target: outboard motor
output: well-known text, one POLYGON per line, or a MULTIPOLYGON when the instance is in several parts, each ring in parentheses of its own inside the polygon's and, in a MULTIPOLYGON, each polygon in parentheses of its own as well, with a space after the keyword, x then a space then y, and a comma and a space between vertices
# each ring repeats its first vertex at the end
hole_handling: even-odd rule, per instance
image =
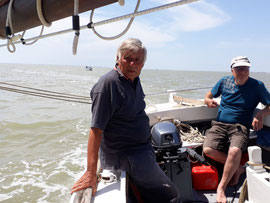
POLYGON ((176 186, 181 197, 183 202, 193 202, 192 184, 191 169, 187 151, 186 148, 182 148, 182 142, 177 127, 173 123, 169 122, 162 122, 155 124, 152 128, 151 133, 152 145, 154 149, 156 154, 156 158, 157 162, 166 175, 169 177, 176 186))
POLYGON ((152 137, 152 143, 155 148, 165 148, 169 149, 182 147, 182 143, 178 130, 174 124, 170 122, 160 122, 162 123, 157 123, 157 124, 153 126, 151 133, 152 137))

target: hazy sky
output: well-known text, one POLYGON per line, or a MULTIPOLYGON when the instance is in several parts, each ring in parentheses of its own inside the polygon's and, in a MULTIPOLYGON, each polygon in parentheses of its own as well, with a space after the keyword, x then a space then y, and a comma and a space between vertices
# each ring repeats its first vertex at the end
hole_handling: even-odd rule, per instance
MULTIPOLYGON (((16 45, 16 53, 9 53, 5 47, 0 48, 0 63, 19 63, 42 64, 73 65, 86 65, 102 67, 113 67, 115 62, 115 56, 116 50, 121 41, 129 37, 133 37, 141 39, 148 49, 148 58, 144 68, 153 69, 167 69, 217 71, 229 71, 230 62, 233 57, 240 55, 248 56, 252 64, 251 71, 262 72, 270 72, 270 0, 264 0, 256 1, 252 0, 203 0, 183 6, 173 8, 142 16, 136 17, 130 29, 124 36, 119 39, 111 41, 103 40, 99 38, 90 30, 81 30, 77 54, 75 57, 72 53, 72 45, 74 33, 70 33, 40 40, 35 44, 30 46, 16 45)), ((93 22, 97 22, 133 12, 136 5, 136 0, 125 0, 125 5, 123 8, 117 3, 101 8, 95 10, 93 22)), ((126 27, 128 20, 125 20, 114 23, 96 27, 97 32, 105 36, 113 36, 119 33, 126 27)), ((71 18, 68 18, 54 23, 50 28, 46 28, 45 34, 59 30, 71 28, 71 18)), ((163 0, 142 0, 139 11, 175 1, 163 0)), ((90 12, 80 14, 81 20, 81 25, 86 25, 89 21, 90 12)), ((38 34, 40 28, 36 28, 26 33, 25 39, 38 34)), ((0 40, 0 45, 7 42, 3 40, 0 40)))

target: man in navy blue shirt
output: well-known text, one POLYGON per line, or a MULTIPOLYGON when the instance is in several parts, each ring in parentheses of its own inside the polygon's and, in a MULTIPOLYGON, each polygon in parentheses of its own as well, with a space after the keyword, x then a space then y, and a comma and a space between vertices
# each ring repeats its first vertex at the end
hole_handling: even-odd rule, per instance
POLYGON ((203 148, 204 154, 216 161, 224 164, 224 169, 221 180, 217 189, 217 202, 226 203, 226 198, 225 191, 228 184, 233 185, 237 184, 240 176, 244 171, 244 170, 240 163, 242 152, 246 150, 248 145, 249 131, 251 125, 255 131, 260 130, 263 126, 264 117, 270 113, 270 94, 262 82, 249 77, 249 70, 251 65, 247 57, 239 56, 231 60, 231 68, 232 76, 225 76, 205 95, 205 102, 209 108, 217 107, 217 102, 212 99, 221 95, 221 100, 216 121, 212 121, 212 126, 207 133, 203 148), (266 106, 263 110, 260 110, 253 119, 253 113, 259 102, 260 102, 266 106))
POLYGON ((126 171, 131 181, 137 188, 144 202, 151 203, 156 203, 160 202, 165 203, 173 203, 182 202, 176 188, 169 178, 165 175, 156 162, 155 154, 150 141, 150 132, 149 119, 145 112, 144 94, 141 85, 139 76, 146 60, 146 49, 143 45, 140 40, 131 38, 124 41, 117 50, 116 65, 113 70, 102 76, 92 89, 90 94, 92 101, 92 120, 88 143, 87 164, 87 170, 83 176, 76 182, 72 189, 72 193, 91 186, 94 194, 97 188, 97 180, 96 176, 98 153, 100 148, 100 158, 102 168, 111 169, 120 169, 126 171))

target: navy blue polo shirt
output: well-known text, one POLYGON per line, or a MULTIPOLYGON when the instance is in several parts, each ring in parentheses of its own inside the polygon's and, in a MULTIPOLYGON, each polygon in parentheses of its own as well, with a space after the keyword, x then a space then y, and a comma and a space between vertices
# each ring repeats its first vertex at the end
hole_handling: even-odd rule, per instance
POLYGON ((145 108, 144 93, 142 89, 139 77, 138 77, 132 82, 124 77, 119 68, 115 68, 115 69, 102 76, 99 80, 93 87, 90 94, 92 101, 92 120, 91 127, 100 128, 103 132, 103 137, 101 145, 101 149, 106 153, 112 153, 123 152, 126 150, 135 149, 146 144, 149 145, 150 135, 149 119, 145 112, 145 108))

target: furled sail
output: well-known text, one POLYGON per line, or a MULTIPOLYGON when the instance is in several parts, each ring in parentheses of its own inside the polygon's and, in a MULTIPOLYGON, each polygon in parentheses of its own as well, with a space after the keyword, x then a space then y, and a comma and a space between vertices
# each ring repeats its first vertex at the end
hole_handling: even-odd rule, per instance
POLYGON ((34 44, 37 40, 65 33, 74 32, 73 46, 72 50, 74 55, 76 55, 80 32, 83 29, 90 29, 99 37, 106 40, 111 40, 116 39, 124 35, 130 27, 135 17, 170 8, 198 1, 200 0, 178 0, 178 1, 147 9, 138 12, 138 10, 141 0, 137 0, 137 3, 134 12, 132 13, 98 22, 92 22, 92 19, 95 9, 103 6, 118 2, 122 7, 125 3, 125 0, 56 0, 58 1, 50 0, 0 0, 0 39, 6 40, 6 44, 0 44, 0 47, 7 47, 8 51, 13 53, 17 50, 15 44, 20 43, 24 45, 29 45, 34 44), (105 37, 96 32, 95 27, 102 25, 119 21, 126 19, 130 19, 130 20, 126 28, 118 35, 111 37, 105 37), (43 35, 44 26, 49 27, 53 22, 70 16, 72 16, 72 21, 73 27, 63 30, 43 35), (90 22, 86 25, 80 26, 79 16, 78 14, 89 10, 92 10, 90 17, 90 22), (36 27, 42 25, 39 36, 26 39, 24 37, 25 32, 29 29, 36 27))
MULTIPOLYGON (((12 10, 11 11, 11 15, 13 31, 15 33, 29 29, 38 26, 42 25, 42 24, 38 16, 37 5, 37 0, 13 0, 12 10)), ((41 0, 42 8, 42 12, 44 17, 48 23, 68 17, 74 15, 74 0, 41 0)), ((79 13, 83 12, 104 6, 110 4, 117 2, 119 0, 79 0, 79 13)), ((6 22, 9 4, 12 0, 0 0, 0 38, 6 37, 6 22)))

